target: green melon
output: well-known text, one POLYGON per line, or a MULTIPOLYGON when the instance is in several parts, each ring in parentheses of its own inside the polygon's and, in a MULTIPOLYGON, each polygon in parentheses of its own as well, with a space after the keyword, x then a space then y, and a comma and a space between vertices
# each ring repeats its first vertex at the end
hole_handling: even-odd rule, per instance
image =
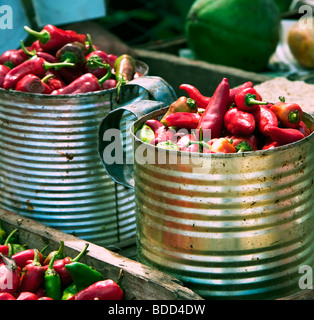
POLYGON ((194 53, 196 59, 203 60, 210 63, 224 65, 257 72, 264 70, 267 66, 270 57, 274 52, 279 41, 280 29, 280 13, 275 3, 271 0, 196 0, 191 7, 186 20, 186 33, 189 47, 194 53))

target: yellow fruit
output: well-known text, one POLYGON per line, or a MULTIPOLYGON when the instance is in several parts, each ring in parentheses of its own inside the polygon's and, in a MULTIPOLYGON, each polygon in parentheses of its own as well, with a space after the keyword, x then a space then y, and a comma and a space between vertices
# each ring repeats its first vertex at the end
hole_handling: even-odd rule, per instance
POLYGON ((288 44, 291 52, 300 65, 306 68, 310 69, 314 69, 314 21, 313 17, 308 17, 301 19, 290 28, 288 35, 288 44))

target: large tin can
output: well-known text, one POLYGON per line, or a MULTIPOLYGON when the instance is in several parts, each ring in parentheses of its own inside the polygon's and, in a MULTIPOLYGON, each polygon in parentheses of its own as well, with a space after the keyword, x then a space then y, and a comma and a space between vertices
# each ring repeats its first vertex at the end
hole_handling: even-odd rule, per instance
MULTIPOLYGON (((162 116, 167 108, 164 108, 142 117, 132 125, 131 131, 134 141, 134 173, 130 165, 125 168, 129 175, 133 174, 136 206, 138 259, 143 263, 158 268, 178 278, 204 298, 217 299, 272 299, 286 296, 302 289, 301 275, 303 265, 311 270, 314 266, 314 133, 300 141, 274 149, 232 154, 196 154, 160 149, 142 142, 136 135, 136 131, 146 120, 162 116)), ((129 185, 131 180, 126 180, 115 172, 103 161, 106 170, 115 180, 125 185, 129 185)), ((304 120, 313 130, 314 122, 312 115, 304 114, 304 120)), ((113 111, 106 118, 117 118, 117 113, 113 111)))
MULTIPOLYGON (((40 95, 0 89, 0 205, 7 210, 33 219, 52 227, 103 246, 127 243, 135 238, 135 214, 134 191, 112 181, 103 168, 97 151, 97 138, 99 123, 108 112, 127 102, 150 98, 167 101, 173 99, 172 90, 161 78, 155 77, 143 76, 122 87, 118 97, 116 89, 94 92, 72 96, 66 95, 62 96, 40 95), (161 88, 157 92, 156 87, 161 88)), ((137 61, 138 70, 145 75, 148 66, 137 61)))

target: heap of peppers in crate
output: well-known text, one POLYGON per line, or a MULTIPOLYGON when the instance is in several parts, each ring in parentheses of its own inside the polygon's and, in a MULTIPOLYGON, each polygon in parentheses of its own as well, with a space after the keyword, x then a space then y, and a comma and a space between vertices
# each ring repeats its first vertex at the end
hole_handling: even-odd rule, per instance
POLYGON ((236 88, 230 89, 228 81, 225 77, 218 86, 211 97, 203 96, 197 88, 189 84, 181 84, 179 88, 187 92, 188 97, 184 96, 180 97, 170 105, 167 111, 161 119, 149 119, 139 130, 139 138, 145 142, 163 148, 180 151, 208 153, 235 153, 269 149, 295 142, 311 134, 311 131, 302 120, 303 112, 301 106, 295 103, 286 103, 284 97, 279 97, 277 102, 272 103, 263 101, 261 95, 256 91, 251 80, 236 88))
POLYGON ((142 74, 136 71, 134 58, 127 54, 124 54, 118 57, 112 54, 108 54, 93 44, 90 35, 79 34, 71 30, 63 30, 51 25, 47 25, 39 32, 31 29, 25 25, 25 30, 37 39, 27 48, 21 40, 21 49, 13 49, 5 51, 0 57, 0 87, 8 90, 12 90, 35 93, 56 95, 65 94, 76 94, 117 88, 142 74))
POLYGON ((45 247, 41 250, 28 248, 18 243, 15 236, 18 230, 13 230, 7 237, 4 230, 0 227, 0 239, 2 239, 0 247, 0 300, 123 300, 124 294, 119 284, 121 274, 116 282, 111 279, 105 279, 101 273, 92 267, 79 261, 86 252, 88 247, 88 242, 83 249, 76 257, 72 258, 68 256, 64 253, 64 243, 61 239, 58 250, 52 251, 46 256, 44 255, 45 247))

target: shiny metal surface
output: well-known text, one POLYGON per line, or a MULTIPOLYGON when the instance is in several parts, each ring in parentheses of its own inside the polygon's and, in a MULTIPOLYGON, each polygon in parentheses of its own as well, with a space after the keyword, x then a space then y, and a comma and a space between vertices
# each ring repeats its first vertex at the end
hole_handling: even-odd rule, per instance
POLYGON ((39 221, 47 225, 96 243, 102 245, 112 244, 134 236, 135 230, 134 203, 134 195, 132 190, 118 186, 106 175, 98 158, 96 137, 99 123, 112 106, 114 93, 81 96, 66 98, 55 98, 0 91, 0 158, 1 204, 3 208, 39 221))
MULTIPOLYGON (((139 156, 134 169, 138 257, 139 261, 167 272, 178 278, 197 293, 206 298, 213 299, 273 299, 285 296, 300 290, 298 282, 301 276, 298 269, 305 264, 314 268, 314 152, 314 132, 301 141, 277 149, 237 154, 208 154, 201 156, 201 162, 198 162, 185 152, 165 151, 166 164, 139 163, 144 160, 139 156), (177 157, 177 163, 170 164, 171 157, 177 157)), ((134 125, 133 130, 151 116, 161 114, 165 111, 158 111, 140 119, 134 125)), ((148 154, 157 159, 157 148, 146 144, 148 154)), ((314 118, 305 114, 306 121, 314 126, 314 118)), ((135 137, 135 150, 144 144, 135 137)))
MULTIPOLYGON (((111 245, 135 238, 135 214, 134 193, 132 189, 117 184, 106 174, 99 157, 97 147, 97 135, 100 122, 110 110, 115 109, 121 104, 150 96, 149 85, 156 85, 159 79, 152 80, 147 76, 121 87, 121 94, 118 102, 116 89, 71 96, 50 96, 25 93, 0 89, 0 204, 2 208, 33 219, 55 228, 103 246, 111 245)), ((128 142, 125 147, 129 149, 128 142)), ((158 93, 154 96, 158 99, 158 93)))

